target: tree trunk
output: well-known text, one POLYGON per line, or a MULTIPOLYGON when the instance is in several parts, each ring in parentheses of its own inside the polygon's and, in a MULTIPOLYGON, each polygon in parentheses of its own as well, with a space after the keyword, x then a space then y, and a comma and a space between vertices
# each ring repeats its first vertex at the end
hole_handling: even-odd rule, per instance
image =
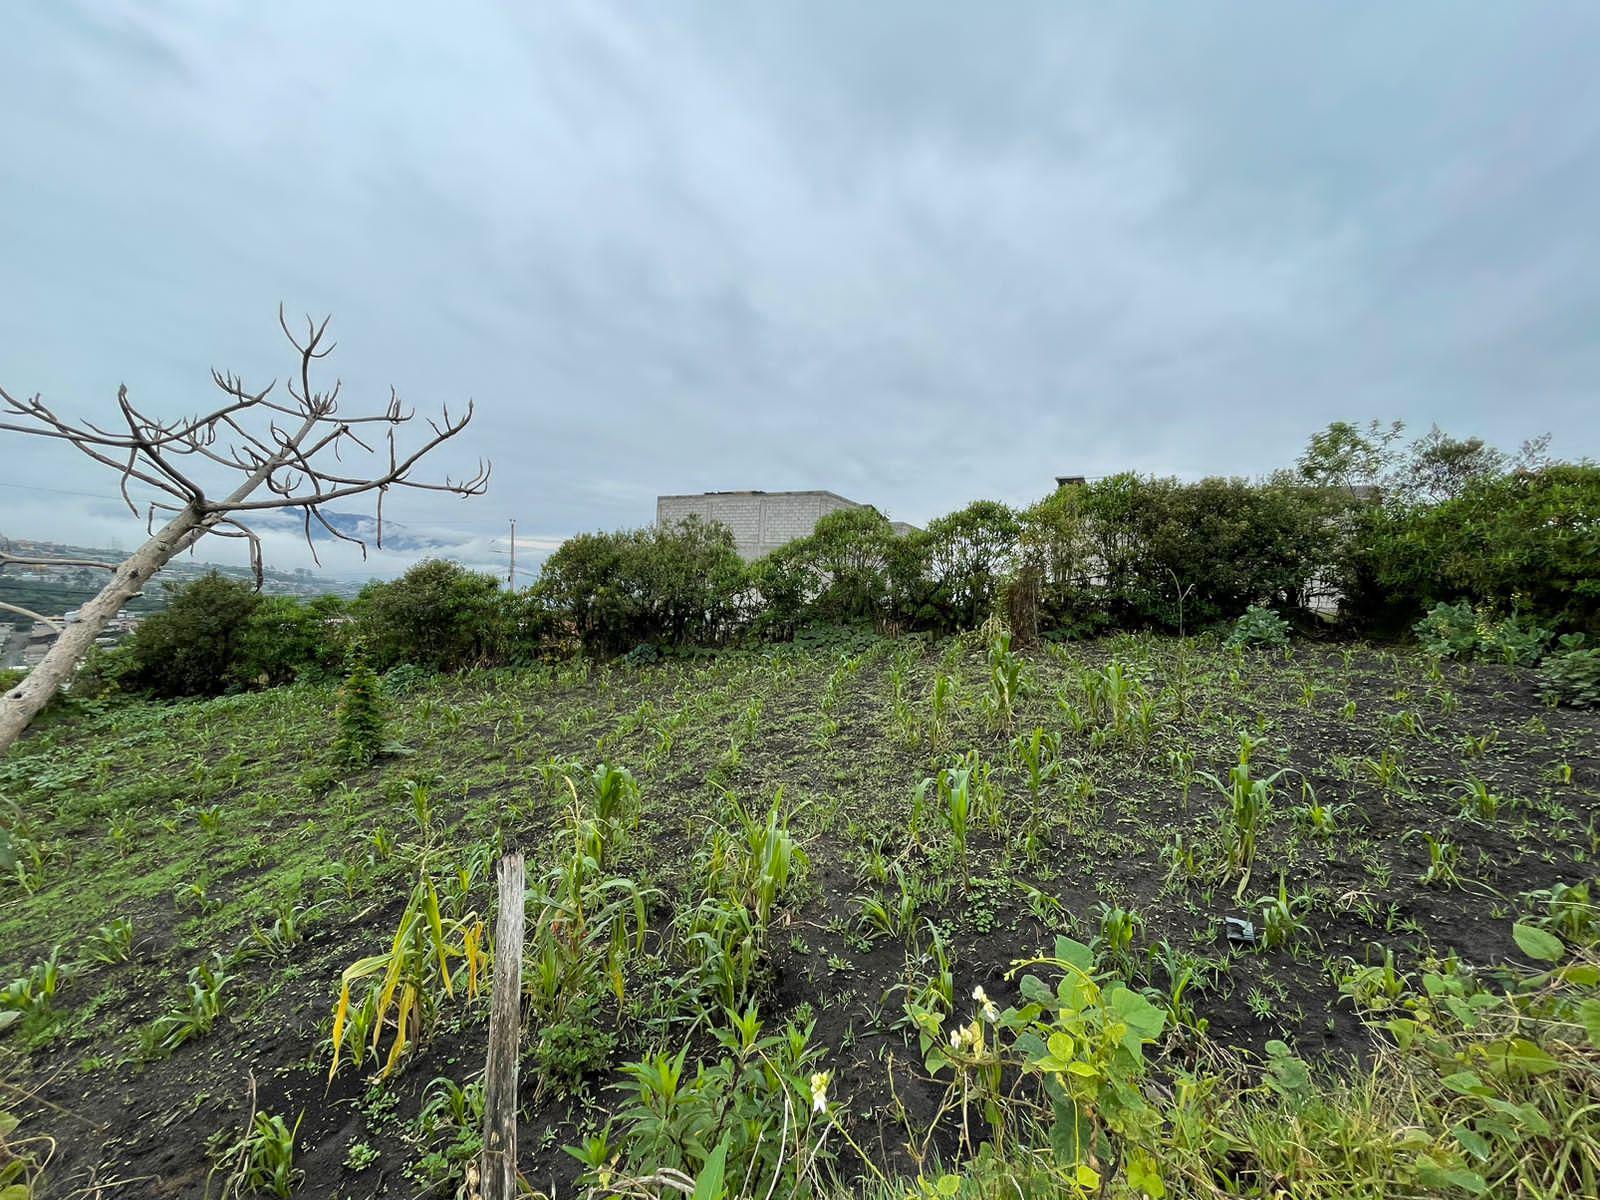
POLYGON ((140 592, 148 581, 173 557, 195 541, 208 527, 199 513, 185 507, 118 567, 103 589, 79 609, 78 620, 66 626, 43 659, 17 686, 0 697, 0 756, 5 754, 35 717, 68 681, 101 631, 128 600, 140 592))

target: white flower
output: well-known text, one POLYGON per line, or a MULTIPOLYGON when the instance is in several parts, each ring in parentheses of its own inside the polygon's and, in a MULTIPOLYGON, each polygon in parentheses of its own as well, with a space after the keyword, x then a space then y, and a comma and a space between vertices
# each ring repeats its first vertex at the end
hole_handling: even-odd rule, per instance
POLYGON ((810 1078, 810 1088, 814 1110, 819 1113, 827 1113, 827 1087, 831 1078, 831 1072, 818 1072, 812 1074, 810 1078))
POLYGON ((980 1004, 983 1018, 990 1023, 996 1023, 1000 1016, 1000 1012, 995 1004, 986 995, 982 986, 977 986, 973 991, 972 998, 980 1004))

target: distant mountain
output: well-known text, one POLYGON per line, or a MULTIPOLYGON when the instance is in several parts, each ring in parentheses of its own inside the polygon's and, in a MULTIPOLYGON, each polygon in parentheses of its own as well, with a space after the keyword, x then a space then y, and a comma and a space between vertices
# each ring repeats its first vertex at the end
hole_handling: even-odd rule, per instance
MULTIPOLYGON (((402 524, 386 519, 383 523, 383 549, 404 552, 421 552, 451 548, 459 543, 455 540, 413 532, 402 524)), ((371 550, 377 548, 378 528, 375 518, 366 514, 325 511, 323 515, 327 522, 341 533, 363 540, 371 550)), ((295 533, 304 533, 304 516, 292 510, 270 511, 252 516, 251 523, 257 527, 295 533)), ((312 540, 318 544, 339 540, 313 518, 311 525, 312 540)))

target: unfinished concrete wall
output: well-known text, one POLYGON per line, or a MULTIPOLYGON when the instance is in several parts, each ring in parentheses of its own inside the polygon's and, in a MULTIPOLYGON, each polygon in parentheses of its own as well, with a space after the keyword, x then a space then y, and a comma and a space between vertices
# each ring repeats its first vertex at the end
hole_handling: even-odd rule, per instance
POLYGON ((665 496, 657 497, 657 524, 677 523, 691 515, 723 524, 732 531, 740 554, 747 561, 758 558, 793 540, 808 536, 823 515, 840 509, 864 507, 829 491, 774 492, 738 491, 665 496))

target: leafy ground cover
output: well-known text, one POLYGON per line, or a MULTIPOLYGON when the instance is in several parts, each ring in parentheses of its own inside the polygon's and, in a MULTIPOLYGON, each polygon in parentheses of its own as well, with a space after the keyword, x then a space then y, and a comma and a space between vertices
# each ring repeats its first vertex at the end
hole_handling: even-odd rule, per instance
POLYGON ((123 703, 61 714, 0 764, 0 816, 9 827, 0 897, 0 1188, 43 1186, 50 1195, 451 1195, 470 1178, 481 1099, 495 858, 515 846, 530 858, 520 1170, 543 1193, 703 1194, 1163 1195, 1593 1194, 1600 1153, 1600 972, 1593 967, 1600 715, 1547 705, 1533 671, 1385 649, 1125 636, 1016 654, 1000 635, 940 641, 862 637, 633 667, 558 666, 431 677, 402 667, 381 679, 387 745, 371 765, 335 753, 337 689, 301 686, 184 704, 123 703))

